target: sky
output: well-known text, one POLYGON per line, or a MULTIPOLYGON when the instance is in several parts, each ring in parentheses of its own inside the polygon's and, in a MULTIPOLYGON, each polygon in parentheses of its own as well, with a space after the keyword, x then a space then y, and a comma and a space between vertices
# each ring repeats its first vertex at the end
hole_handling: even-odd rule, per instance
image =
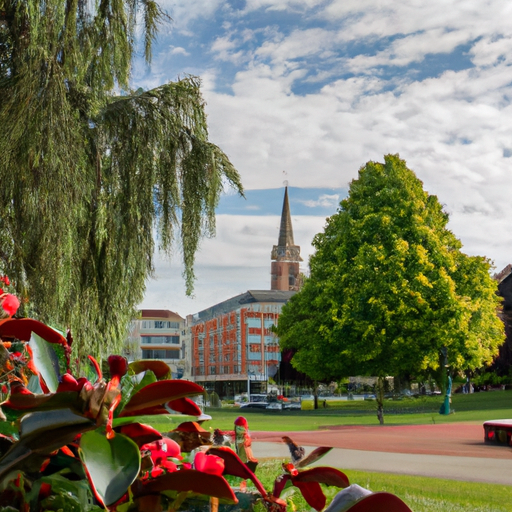
POLYGON ((401 2, 392 0, 164 0, 160 3, 173 20, 162 27, 154 48, 151 68, 137 60, 133 75, 134 86, 148 89, 189 74, 201 77, 209 125, 210 140, 221 147, 239 171, 247 196, 245 200, 227 190, 218 207, 216 238, 203 240, 196 258, 196 285, 193 299, 186 297, 179 248, 170 260, 156 254, 154 279, 149 280, 142 308, 167 308, 185 317, 250 289, 270 289, 270 251, 277 242, 285 182, 288 186, 295 241, 301 248, 305 271, 312 251, 311 242, 315 234, 323 230, 326 217, 333 215, 359 170, 367 161, 383 161, 384 154, 399 154, 423 183, 426 191, 436 195, 450 217, 448 226, 462 242, 464 253, 489 257, 498 272, 512 261, 512 231, 507 228, 512 218, 512 36, 510 30, 512 3, 506 0, 412 0, 401 2))

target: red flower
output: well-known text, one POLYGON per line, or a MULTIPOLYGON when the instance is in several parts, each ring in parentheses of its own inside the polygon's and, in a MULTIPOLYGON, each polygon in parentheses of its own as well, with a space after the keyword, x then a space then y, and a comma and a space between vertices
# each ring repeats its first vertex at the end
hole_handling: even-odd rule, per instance
POLYGON ((248 423, 245 417, 241 416, 236 418, 234 424, 236 425, 234 426, 239 426, 243 427, 247 429, 248 427, 248 423))
POLYGON ((3 297, 2 303, 2 307, 7 314, 12 317, 16 312, 19 307, 20 303, 17 297, 11 294, 5 294, 3 297))
POLYGON ((0 282, 3 282, 6 286, 10 286, 10 281, 8 277, 6 276, 0 276, 0 282))
POLYGON ((160 465, 169 457, 181 459, 180 451, 180 446, 176 442, 171 439, 167 437, 163 437, 162 439, 148 443, 142 446, 141 447, 141 451, 149 450, 151 459, 155 465, 160 465))
POLYGON ((15 353, 11 353, 10 356, 9 356, 12 361, 16 363, 24 364, 26 363, 26 359, 24 355, 22 353, 18 352, 13 352, 15 353))
POLYGON ((194 461, 194 465, 195 469, 202 472, 219 476, 222 476, 224 469, 225 465, 223 459, 217 456, 213 455, 208 455, 203 452, 198 452, 195 456, 194 461))
POLYGON ((127 373, 128 368, 128 364, 126 358, 122 356, 118 355, 112 355, 108 357, 108 362, 110 370, 111 377, 120 379, 122 377, 127 373))

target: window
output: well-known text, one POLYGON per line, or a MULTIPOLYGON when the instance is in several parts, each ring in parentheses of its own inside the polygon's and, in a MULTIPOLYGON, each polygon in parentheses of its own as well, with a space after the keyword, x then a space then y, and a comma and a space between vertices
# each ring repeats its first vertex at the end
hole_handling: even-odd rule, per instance
POLYGON ((261 328, 261 319, 259 318, 252 318, 250 317, 246 319, 246 325, 250 328, 261 328))
POLYGON ((230 373, 229 368, 229 366, 224 366, 224 374, 228 374, 230 373))
POLYGON ((179 359, 179 350, 152 349, 142 349, 142 359, 179 359))
POLYGON ((171 344, 180 345, 180 336, 141 336, 141 344, 171 344))
POLYGON ((216 374, 216 370, 215 366, 210 366, 209 369, 209 373, 210 375, 214 375, 216 374))
POLYGON ((257 344, 252 344, 248 346, 250 347, 249 348, 250 352, 261 352, 261 345, 257 344))
MULTIPOLYGON (((157 329, 179 329, 180 327, 180 323, 178 322, 164 321, 154 321, 154 328, 157 329)), ((145 326, 143 321, 143 327, 146 328, 153 327, 150 325, 145 326)), ((149 324, 152 322, 146 322, 149 324)))
POLYGON ((260 343, 261 341, 261 336, 259 335, 248 334, 247 339, 248 343, 260 343))
POLYGON ((230 360, 230 354, 225 354, 224 356, 224 360, 225 362, 229 362, 230 360))

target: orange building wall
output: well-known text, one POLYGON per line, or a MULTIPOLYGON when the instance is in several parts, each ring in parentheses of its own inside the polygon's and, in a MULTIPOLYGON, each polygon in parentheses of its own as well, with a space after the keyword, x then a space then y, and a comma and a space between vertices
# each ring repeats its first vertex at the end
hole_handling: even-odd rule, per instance
MULTIPOLYGON (((252 311, 250 307, 246 307, 197 324, 191 327, 192 357, 192 375, 195 380, 212 380, 245 379, 250 366, 253 371, 264 374, 265 370, 264 365, 277 364, 280 359, 279 347, 275 344, 265 346, 265 341, 264 337, 272 334, 269 329, 263 328, 265 319, 277 324, 279 313, 256 311, 252 311), (248 346, 247 334, 260 335, 260 342, 257 344, 262 357, 258 360, 247 360, 248 346), (247 327, 247 318, 257 318, 261 320, 261 328, 247 327)), ((256 347, 253 347, 253 352, 257 351, 256 347)))

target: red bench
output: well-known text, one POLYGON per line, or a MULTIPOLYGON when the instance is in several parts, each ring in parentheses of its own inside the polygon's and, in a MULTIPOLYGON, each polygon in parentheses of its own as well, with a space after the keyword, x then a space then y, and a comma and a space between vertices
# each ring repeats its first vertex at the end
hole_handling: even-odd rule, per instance
POLYGON ((490 443, 494 443, 508 445, 512 445, 511 439, 512 437, 512 419, 506 419, 504 420, 493 420, 484 422, 483 426, 484 428, 484 441, 490 443))

